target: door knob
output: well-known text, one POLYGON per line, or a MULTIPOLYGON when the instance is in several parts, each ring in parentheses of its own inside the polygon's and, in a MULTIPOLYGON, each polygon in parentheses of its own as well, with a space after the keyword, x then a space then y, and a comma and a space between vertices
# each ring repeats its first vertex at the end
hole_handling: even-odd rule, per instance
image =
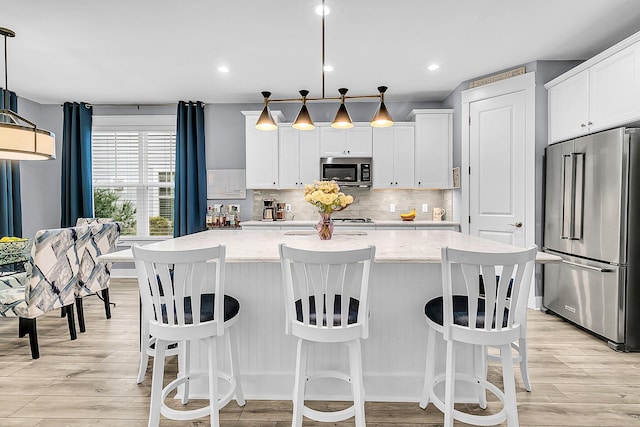
POLYGON ((517 228, 518 228, 522 227, 523 223, 521 222, 517 222, 513 224, 509 224, 507 225, 513 226, 517 228))

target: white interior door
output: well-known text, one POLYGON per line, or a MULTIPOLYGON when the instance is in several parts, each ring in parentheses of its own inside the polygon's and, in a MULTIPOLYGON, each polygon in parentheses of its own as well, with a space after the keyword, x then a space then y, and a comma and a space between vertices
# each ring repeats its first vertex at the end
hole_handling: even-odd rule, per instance
POLYGON ((525 232, 526 190, 525 176, 526 172, 525 133, 525 124, 526 100, 524 90, 473 102, 469 106, 469 167, 469 230, 470 234, 522 247, 526 246, 525 232))

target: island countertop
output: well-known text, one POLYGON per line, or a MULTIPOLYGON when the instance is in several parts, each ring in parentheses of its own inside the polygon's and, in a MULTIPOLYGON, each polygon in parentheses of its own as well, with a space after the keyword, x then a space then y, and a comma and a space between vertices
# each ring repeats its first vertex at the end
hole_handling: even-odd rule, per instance
MULTIPOLYGON (((226 245, 226 258, 228 262, 279 262, 278 243, 284 243, 293 247, 323 251, 344 250, 372 245, 376 246, 375 263, 441 263, 440 249, 443 245, 461 249, 490 252, 514 252, 521 248, 449 230, 341 230, 336 227, 331 240, 321 241, 314 230, 214 230, 206 231, 150 244, 149 247, 169 251, 199 248, 212 245, 221 244, 226 245)), ((100 256, 100 260, 107 262, 132 262, 132 253, 129 249, 100 256)), ((559 262, 560 258, 550 254, 539 252, 536 259, 537 263, 559 262)))
MULTIPOLYGON (((398 220, 373 220, 370 222, 352 222, 348 221, 344 222, 337 220, 333 222, 336 227, 365 228, 388 228, 392 227, 397 228, 446 228, 450 229, 453 228, 460 229, 460 223, 451 221, 416 220, 408 221, 398 220)), ((302 228, 306 227, 311 229, 317 222, 312 220, 295 220, 273 221, 263 221, 251 220, 242 222, 240 226, 253 228, 264 227, 288 227, 302 228)))

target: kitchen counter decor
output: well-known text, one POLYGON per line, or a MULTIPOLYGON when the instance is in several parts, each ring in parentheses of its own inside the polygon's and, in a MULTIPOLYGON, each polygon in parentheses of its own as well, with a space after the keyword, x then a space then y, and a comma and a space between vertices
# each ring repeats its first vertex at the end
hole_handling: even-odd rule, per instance
POLYGON ((321 240, 331 240, 334 226, 331 217, 331 213, 343 210, 354 201, 352 196, 342 193, 338 184, 334 181, 322 181, 314 180, 314 183, 305 185, 304 194, 304 199, 316 207, 321 216, 320 220, 315 227, 321 240))

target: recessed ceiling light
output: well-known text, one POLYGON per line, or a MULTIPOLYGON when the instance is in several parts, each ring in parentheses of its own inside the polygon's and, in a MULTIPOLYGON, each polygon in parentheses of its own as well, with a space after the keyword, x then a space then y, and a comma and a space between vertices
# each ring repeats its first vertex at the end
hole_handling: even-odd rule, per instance
POLYGON ((228 67, 224 66, 220 66, 219 68, 218 66, 218 71, 222 73, 228 73, 230 71, 228 67))
POLYGON ((330 13, 330 9, 327 6, 319 5, 315 7, 315 13, 320 16, 325 15, 325 16, 329 14, 330 13))
POLYGON ((437 64, 432 64, 428 66, 428 70, 430 71, 434 71, 439 69, 441 67, 437 64))
POLYGON ((334 70, 334 67, 330 65, 324 65, 323 70, 326 72, 330 72, 334 70))

